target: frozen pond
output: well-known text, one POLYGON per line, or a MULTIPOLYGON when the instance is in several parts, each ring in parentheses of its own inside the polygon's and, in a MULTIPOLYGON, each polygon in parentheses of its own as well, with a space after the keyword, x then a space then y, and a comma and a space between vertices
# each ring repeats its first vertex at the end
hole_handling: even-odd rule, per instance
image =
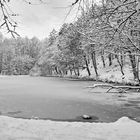
POLYGON ((58 120, 79 121, 83 121, 80 116, 85 114, 93 116, 93 121, 103 121, 108 122, 115 121, 119 118, 123 116, 128 116, 134 118, 138 118, 139 120, 140 112, 139 101, 139 97, 134 98, 133 95, 130 99, 125 95, 121 97, 117 94, 108 93, 104 93, 103 89, 95 89, 91 91, 85 87, 92 85, 97 82, 89 81, 81 81, 67 80, 59 78, 51 77, 40 77, 18 76, 0 76, 0 113, 7 116, 27 118, 38 117, 44 119, 58 120))

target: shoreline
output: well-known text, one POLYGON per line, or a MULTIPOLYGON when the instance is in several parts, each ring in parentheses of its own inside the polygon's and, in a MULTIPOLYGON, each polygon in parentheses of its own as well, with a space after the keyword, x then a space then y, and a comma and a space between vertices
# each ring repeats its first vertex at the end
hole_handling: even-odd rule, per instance
MULTIPOLYGON (((82 116, 76 117, 79 119, 75 120, 77 119, 57 119, 45 118, 33 117, 29 118, 31 117, 24 117, 12 116, 4 114, 0 114, 0 117, 3 116, 11 118, 20 119, 27 120, 31 120, 46 121, 58 122, 71 123, 87 123, 91 124, 94 123, 98 124, 103 123, 114 123, 124 117, 126 117, 130 120, 134 121, 138 123, 140 123, 140 118, 139 120, 133 117, 129 116, 122 116, 116 120, 108 122, 104 121, 97 120, 99 119, 97 118, 94 119, 94 118, 90 120, 86 119, 88 120, 84 119, 82 119, 82 116)), ((90 117, 94 117, 96 116, 92 116, 90 117)))
MULTIPOLYGON (((122 85, 126 86, 124 85, 135 86, 140 86, 140 84, 136 83, 133 83, 133 80, 130 84, 130 82, 123 82, 115 81, 115 82, 111 80, 107 80, 98 78, 98 79, 93 77, 83 76, 84 77, 76 76, 70 76, 62 75, 64 76, 60 75, 49 75, 45 76, 39 75, 41 77, 56 77, 68 80, 75 81, 93 81, 105 83, 117 85, 122 85)), ((35 77, 39 77, 37 76, 30 75, 28 76, 35 77)))

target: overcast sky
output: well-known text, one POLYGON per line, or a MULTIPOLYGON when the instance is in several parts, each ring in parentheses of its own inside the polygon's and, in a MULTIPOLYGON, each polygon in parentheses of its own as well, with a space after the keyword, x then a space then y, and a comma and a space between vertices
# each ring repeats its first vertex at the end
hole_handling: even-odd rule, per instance
MULTIPOLYGON (((67 14, 69 10, 69 8, 65 8, 63 7, 67 7, 75 1, 76 0, 44 0, 48 2, 46 4, 38 5, 30 5, 24 2, 22 1, 24 0, 11 0, 12 4, 10 6, 11 9, 18 14, 19 14, 19 17, 16 17, 15 21, 16 19, 17 21, 19 26, 17 32, 22 36, 27 36, 31 38, 31 37, 36 36, 42 39, 48 36, 49 34, 52 30, 54 28, 58 30, 60 27, 64 22, 65 17, 67 14)), ((76 9, 75 12, 71 13, 65 22, 72 21, 76 15, 76 9)), ((33 4, 37 4, 36 0, 32 0, 33 4)))

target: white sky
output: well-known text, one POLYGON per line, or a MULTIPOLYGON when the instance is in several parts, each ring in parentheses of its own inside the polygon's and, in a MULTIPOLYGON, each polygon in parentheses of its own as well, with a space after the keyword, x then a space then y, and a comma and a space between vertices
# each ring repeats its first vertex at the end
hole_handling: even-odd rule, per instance
MULTIPOLYGON (((18 27, 19 26, 17 30, 20 35, 23 36, 27 36, 31 38, 31 37, 35 36, 41 39, 47 37, 54 27, 57 31, 64 22, 65 17, 67 14, 69 10, 69 8, 63 8, 61 7, 66 7, 73 3, 76 0, 44 0, 47 1, 47 4, 37 5, 30 5, 24 2, 22 1, 24 0, 11 0, 10 8, 20 16, 15 18, 15 19, 18 23, 18 27)), ((66 21, 66 22, 74 20, 74 18, 76 15, 76 9, 75 12, 70 14, 69 16, 66 21)), ((34 3, 37 3, 36 0, 30 0, 34 3)))

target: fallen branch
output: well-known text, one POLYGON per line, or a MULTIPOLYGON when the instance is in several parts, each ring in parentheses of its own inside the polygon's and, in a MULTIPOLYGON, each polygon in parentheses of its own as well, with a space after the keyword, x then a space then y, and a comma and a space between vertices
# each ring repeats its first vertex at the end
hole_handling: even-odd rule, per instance
POLYGON ((137 91, 138 93, 140 90, 140 86, 118 86, 107 84, 94 84, 93 86, 89 86, 88 88, 92 88, 101 87, 105 87, 109 88, 106 93, 109 93, 112 89, 116 89, 121 93, 125 93, 129 91, 127 90, 133 89, 137 91))

